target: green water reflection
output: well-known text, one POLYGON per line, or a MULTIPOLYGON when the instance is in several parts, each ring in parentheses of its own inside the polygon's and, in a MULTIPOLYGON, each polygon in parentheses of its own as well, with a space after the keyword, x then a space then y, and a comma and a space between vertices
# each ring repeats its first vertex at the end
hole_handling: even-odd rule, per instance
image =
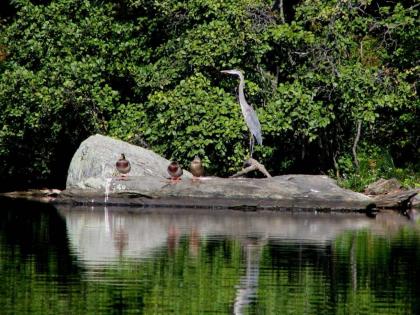
POLYGON ((397 215, 383 216, 372 219, 358 215, 334 218, 303 214, 260 214, 217 212, 194 214, 177 211, 158 213, 149 210, 138 213, 132 209, 124 211, 97 209, 59 210, 48 206, 31 203, 0 201, 0 302, 3 314, 420 314, 420 231, 419 224, 397 215))

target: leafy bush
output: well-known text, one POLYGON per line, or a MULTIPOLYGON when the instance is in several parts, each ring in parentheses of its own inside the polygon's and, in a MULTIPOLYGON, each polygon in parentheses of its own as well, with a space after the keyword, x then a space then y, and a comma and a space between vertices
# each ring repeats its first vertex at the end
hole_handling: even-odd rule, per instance
MULTIPOLYGON (((376 147, 364 146, 362 150, 358 155, 359 169, 357 170, 354 165, 352 156, 348 155, 343 156, 338 159, 338 169, 339 175, 338 180, 339 184, 346 188, 352 189, 358 191, 363 191, 366 187, 368 185, 382 178, 397 178, 405 188, 415 188, 420 186, 420 175, 419 171, 420 165, 409 165, 403 169, 395 166, 393 159, 389 152, 389 151, 376 147)), ((330 172, 333 177, 337 177, 337 175, 330 172)))
POLYGON ((112 116, 121 93, 110 86, 116 82, 111 79, 113 72, 117 72, 123 59, 135 44, 129 41, 120 46, 109 44, 109 39, 119 40, 131 29, 110 19, 111 5, 101 6, 91 6, 87 0, 76 5, 73 1, 63 1, 53 2, 49 5, 33 5, 28 1, 17 1, 20 5, 16 19, 2 34, 2 45, 7 48, 7 57, 2 63, 3 69, 0 81, 0 123, 2 127, 0 135, 0 174, 6 178, 15 179, 18 183, 24 180, 45 182, 52 179, 53 184, 62 184, 71 157, 81 140, 96 132, 106 132, 109 118, 112 116), (55 172, 60 172, 62 176, 55 176, 55 172))

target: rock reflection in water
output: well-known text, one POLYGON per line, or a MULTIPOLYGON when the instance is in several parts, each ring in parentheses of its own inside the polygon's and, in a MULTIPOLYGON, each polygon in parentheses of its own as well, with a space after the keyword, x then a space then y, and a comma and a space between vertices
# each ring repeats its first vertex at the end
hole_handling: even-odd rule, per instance
POLYGON ((73 209, 65 208, 59 208, 59 212, 65 219, 70 243, 85 264, 107 261, 111 262, 123 256, 127 258, 146 258, 153 254, 154 250, 166 245, 170 253, 175 249, 180 236, 186 236, 190 238, 191 251, 196 252, 199 238, 221 235, 233 239, 242 240, 249 237, 272 241, 303 240, 307 242, 324 243, 333 239, 345 230, 365 228, 369 227, 376 221, 360 214, 321 214, 303 213, 247 212, 223 210, 210 210, 152 209, 134 210, 108 207, 104 209, 97 208, 93 209, 78 207, 73 209))

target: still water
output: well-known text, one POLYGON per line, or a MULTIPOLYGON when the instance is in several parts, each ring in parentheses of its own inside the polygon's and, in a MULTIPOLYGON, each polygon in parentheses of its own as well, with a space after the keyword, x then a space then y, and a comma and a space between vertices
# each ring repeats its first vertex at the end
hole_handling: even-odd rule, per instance
POLYGON ((0 199, 0 314, 317 314, 420 314, 420 221, 391 212, 381 213, 374 218, 359 214, 343 214, 251 212, 211 210, 114 208, 55 208, 51 206, 26 202, 13 202, 0 199))

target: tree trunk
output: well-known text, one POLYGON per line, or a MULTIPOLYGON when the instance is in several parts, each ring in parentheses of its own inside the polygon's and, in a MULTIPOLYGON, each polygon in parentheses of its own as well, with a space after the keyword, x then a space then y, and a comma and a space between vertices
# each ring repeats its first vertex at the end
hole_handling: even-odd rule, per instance
POLYGON ((362 122, 363 121, 359 120, 357 122, 357 130, 356 135, 352 149, 354 162, 354 163, 356 167, 358 173, 360 169, 359 167, 359 163, 357 157, 357 151, 356 153, 357 146, 360 138, 361 130, 361 126, 362 122))

